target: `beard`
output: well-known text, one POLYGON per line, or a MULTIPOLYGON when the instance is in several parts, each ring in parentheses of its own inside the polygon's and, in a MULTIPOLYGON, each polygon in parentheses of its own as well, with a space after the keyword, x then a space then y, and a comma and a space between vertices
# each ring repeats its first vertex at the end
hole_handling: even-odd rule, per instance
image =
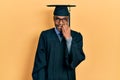
POLYGON ((62 32, 62 29, 63 25, 56 25, 57 30, 61 32, 62 32))

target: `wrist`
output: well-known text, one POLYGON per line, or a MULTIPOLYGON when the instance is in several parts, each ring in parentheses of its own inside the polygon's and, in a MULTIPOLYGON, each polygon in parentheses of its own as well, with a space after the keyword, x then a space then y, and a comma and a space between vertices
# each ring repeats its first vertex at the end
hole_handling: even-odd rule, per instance
POLYGON ((72 41, 72 36, 68 37, 66 39, 67 42, 72 41))

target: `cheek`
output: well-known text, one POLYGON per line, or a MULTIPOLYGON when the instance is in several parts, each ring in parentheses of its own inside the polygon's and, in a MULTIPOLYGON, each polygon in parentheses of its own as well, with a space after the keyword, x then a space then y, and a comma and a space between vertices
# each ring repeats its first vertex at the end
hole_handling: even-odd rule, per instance
POLYGON ((56 24, 54 25, 59 25, 59 23, 57 22, 53 22, 56 24))

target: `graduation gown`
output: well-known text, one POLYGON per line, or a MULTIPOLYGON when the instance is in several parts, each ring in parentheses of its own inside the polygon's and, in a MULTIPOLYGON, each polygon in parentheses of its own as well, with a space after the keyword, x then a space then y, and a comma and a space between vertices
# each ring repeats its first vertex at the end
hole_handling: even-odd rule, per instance
POLYGON ((66 42, 64 38, 63 39, 60 43, 60 41, 54 29, 54 28, 47 30, 42 32, 40 36, 37 49, 35 59, 33 70, 32 74, 33 80, 76 80, 75 73, 75 69, 80 62, 82 62, 85 58, 85 56, 82 49, 83 43, 82 39, 82 35, 79 33, 72 30, 71 31, 72 41, 71 45, 71 49, 69 53, 68 52, 67 45, 66 47, 66 42))

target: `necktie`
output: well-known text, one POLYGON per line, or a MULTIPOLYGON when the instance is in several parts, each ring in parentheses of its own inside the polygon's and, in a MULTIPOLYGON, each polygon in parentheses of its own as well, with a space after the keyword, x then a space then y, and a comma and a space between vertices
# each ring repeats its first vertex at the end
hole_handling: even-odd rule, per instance
POLYGON ((62 41, 63 37, 63 35, 60 31, 59 37, 60 35, 60 41, 62 41))
POLYGON ((59 34, 62 39, 63 37, 63 35, 60 31, 60 34, 59 34))

